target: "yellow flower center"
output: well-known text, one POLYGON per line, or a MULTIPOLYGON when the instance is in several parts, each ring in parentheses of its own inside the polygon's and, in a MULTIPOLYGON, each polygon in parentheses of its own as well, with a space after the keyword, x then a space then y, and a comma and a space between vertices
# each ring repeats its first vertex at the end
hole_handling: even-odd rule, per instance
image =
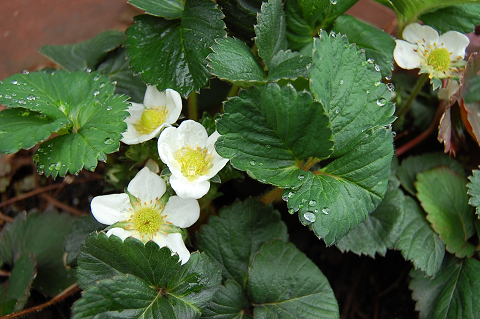
POLYGON ((164 222, 161 214, 159 210, 152 207, 146 206, 136 210, 134 214, 132 219, 134 228, 143 236, 145 235, 150 238, 162 227, 160 227, 164 222))
POLYGON ((191 182, 197 179, 199 176, 207 174, 209 169, 214 165, 210 163, 211 158, 211 154, 207 154, 207 149, 203 149, 197 146, 194 150, 189 145, 179 150, 177 154, 177 160, 180 165, 182 174, 191 182))
POLYGON ((168 115, 168 111, 166 107, 158 106, 160 107, 153 107, 149 109, 144 110, 140 119, 136 121, 134 125, 137 131, 142 134, 146 135, 152 133, 153 131, 164 123, 168 115))
POLYGON ((450 55, 447 49, 445 48, 436 48, 428 55, 427 60, 428 65, 430 65, 434 70, 439 71, 445 71, 449 69, 450 65, 450 55))

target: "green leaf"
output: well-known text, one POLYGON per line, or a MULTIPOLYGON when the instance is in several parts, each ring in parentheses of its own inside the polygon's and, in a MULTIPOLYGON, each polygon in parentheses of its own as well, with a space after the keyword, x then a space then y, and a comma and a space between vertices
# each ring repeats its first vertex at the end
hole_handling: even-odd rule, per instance
POLYGON ((184 9, 185 0, 162 0, 158 1, 150 0, 129 0, 128 3, 134 6, 143 10, 148 14, 169 19, 175 19, 181 17, 184 9))
POLYGON ((280 214, 270 206, 265 206, 259 201, 250 198, 243 202, 236 202, 229 208, 223 208, 218 217, 211 217, 208 225, 204 225, 196 235, 197 243, 199 250, 206 253, 216 264, 222 271, 223 278, 235 280, 241 287, 245 287, 246 280, 248 269, 256 253, 265 242, 277 239, 288 240, 286 225, 281 221, 280 214))
POLYGON ((282 79, 289 79, 294 80, 300 77, 308 79, 308 68, 312 61, 311 57, 303 56, 296 52, 292 52, 289 50, 285 51, 280 51, 272 58, 271 65, 272 68, 265 80, 268 81, 278 81, 282 79))
POLYGON ((446 250, 460 258, 467 256, 471 258, 476 248, 467 240, 475 233, 474 222, 475 215, 472 207, 468 205, 468 198, 466 184, 466 179, 447 167, 439 167, 424 172, 417 175, 417 181, 415 184, 418 192, 417 196, 422 206, 427 213, 427 219, 431 224, 433 229, 438 233, 441 240, 446 244, 446 250))
POLYGON ((373 213, 367 216, 366 220, 360 224, 339 241, 336 245, 342 252, 347 251, 351 251, 359 255, 364 254, 374 258, 376 253, 384 256, 388 249, 392 249, 399 238, 401 233, 401 227, 405 213, 405 209, 404 205, 405 197, 400 189, 386 193, 382 202, 373 213))
POLYGON ((258 48, 258 53, 265 63, 268 69, 272 71, 272 58, 281 50, 287 50, 285 15, 284 17, 282 0, 268 0, 270 1, 262 3, 261 12, 257 17, 258 23, 255 27, 255 31, 256 35, 255 42, 258 48))
POLYGON ((418 156, 411 156, 402 161, 401 165, 398 169, 398 176, 404 189, 408 191, 412 195, 416 196, 416 191, 414 183, 417 178, 417 174, 431 169, 436 167, 443 166, 449 167, 462 176, 466 177, 462 165, 454 159, 443 153, 425 153, 418 156))
POLYGON ((263 82, 265 74, 249 47, 244 44, 241 40, 228 37, 223 39, 216 39, 212 48, 213 52, 208 57, 209 62, 208 65, 214 75, 223 80, 227 80, 233 83, 246 87, 263 82))
POLYGON ((468 192, 467 192, 470 196, 469 203, 471 206, 476 207, 476 214, 480 216, 480 170, 472 170, 472 175, 467 178, 471 181, 467 184, 468 192))
POLYGON ((386 85, 381 82, 381 73, 375 70, 372 59, 367 62, 363 53, 353 45, 349 45, 345 36, 329 36, 323 31, 319 39, 315 39, 312 65, 310 71, 311 89, 315 96, 324 106, 330 117, 335 143, 335 150, 332 156, 337 157, 348 153, 354 144, 360 141, 364 132, 372 128, 391 124, 395 118, 393 115, 395 108, 394 104, 390 102, 391 94, 386 85))
POLYGON ((238 37, 247 42, 253 42, 252 40, 255 36, 254 29, 254 25, 257 21, 257 14, 260 13, 260 9, 263 2, 262 0, 217 0, 217 2, 225 16, 224 20, 228 29, 232 35, 238 37))
POLYGON ((314 29, 310 25, 305 19, 303 15, 302 9, 298 3, 298 0, 290 0, 286 2, 285 8, 287 28, 287 32, 286 34, 288 42, 288 47, 294 50, 299 50, 309 44, 313 42, 314 29))
POLYGON ((409 22, 407 23, 413 22, 417 19, 423 14, 434 11, 438 9, 458 4, 471 3, 476 3, 476 0, 390 0, 391 3, 394 9, 400 17, 398 18, 403 18, 403 20, 409 22))
POLYGON ((395 47, 395 41, 389 34, 377 28, 358 20, 351 16, 347 15, 343 15, 336 18, 333 30, 335 32, 347 35, 350 42, 355 43, 360 48, 365 49, 365 54, 367 59, 373 59, 380 69, 381 75, 384 77, 390 76, 393 68, 393 51, 395 47))
POLYGON ((37 269, 38 275, 34 282, 34 287, 46 294, 50 296, 55 296, 75 281, 74 272, 65 268, 63 264, 63 245, 66 235, 70 232, 74 218, 67 213, 61 214, 50 212, 41 214, 37 213, 30 213, 28 216, 20 215, 15 218, 13 223, 6 225, 0 234, 0 258, 6 263, 12 266, 18 262, 18 258, 23 255, 28 253, 34 255, 37 262, 37 269))
POLYGON ((276 240, 263 246, 261 252, 256 255, 248 274, 247 290, 255 306, 254 313, 254 318, 339 318, 339 310, 337 302, 327 279, 313 262, 302 253, 292 244, 276 240))
POLYGON ((125 45, 128 50, 127 55, 131 59, 130 64, 134 72, 142 74, 142 79, 148 84, 156 86, 161 92, 168 88, 176 90, 184 97, 188 97, 192 91, 198 91, 209 84, 210 73, 207 67, 207 62, 206 58, 209 54, 216 38, 224 38, 227 33, 223 30, 225 25, 221 19, 223 15, 214 1, 207 0, 187 0, 180 20, 168 20, 147 15, 141 15, 134 18, 135 23, 126 30, 127 38, 125 45))
POLYGON ((87 69, 94 70, 101 61, 108 53, 121 45, 125 39, 125 36, 122 32, 112 30, 108 31, 105 31, 93 38, 78 44, 70 45, 65 45, 51 46, 53 45, 42 46, 38 52, 45 56, 63 68, 69 71, 83 70, 87 69))
MULTIPOLYGON (((52 121, 58 121, 64 125, 56 137, 41 144, 34 156, 34 160, 38 165, 38 170, 54 177, 58 175, 63 176, 68 172, 76 174, 84 167, 91 170, 95 168, 98 160, 106 161, 106 155, 118 150, 122 132, 126 129, 126 125, 123 121, 128 115, 125 97, 113 94, 114 86, 109 80, 107 76, 79 71, 70 73, 61 69, 51 74, 40 72, 13 75, 5 80, 0 85, 1 103, 10 107, 20 107, 30 111, 38 112, 52 121)), ((27 126, 21 131, 14 131, 24 137, 31 129, 27 126)), ((51 127, 48 121, 47 128, 51 127)))
POLYGON ((403 223, 401 227, 402 231, 399 240, 396 244, 395 249, 400 250, 404 258, 411 261, 415 267, 420 269, 425 272, 427 276, 434 276, 439 270, 445 255, 445 246, 431 227, 423 210, 415 200, 407 196, 405 199, 405 215, 403 223))
POLYGON ((30 111, 22 108, 12 108, 0 112, 0 153, 9 154, 17 153, 21 149, 29 149, 35 146, 37 143, 45 141, 52 133, 57 132, 71 123, 67 118, 51 119, 39 112, 30 111))
POLYGON ((454 319, 458 318, 471 319, 477 318, 480 311, 480 304, 477 299, 480 294, 480 261, 473 259, 466 259, 460 260, 454 257, 450 257, 445 260, 439 273, 432 279, 425 277, 421 271, 417 270, 413 270, 409 273, 412 278, 409 287, 413 292, 412 297, 417 301, 415 310, 420 311, 420 318, 437 319, 437 318, 454 319))
POLYGON ((126 48, 122 48, 114 51, 109 54, 104 62, 103 62, 98 66, 97 70, 102 74, 108 75, 112 82, 116 82, 115 89, 116 94, 126 95, 130 97, 130 101, 139 103, 143 103, 144 95, 146 90, 146 86, 140 76, 134 76, 132 71, 129 67, 129 62, 126 58, 126 48))
POLYGON ((173 255, 167 247, 160 248, 156 243, 150 241, 145 244, 135 238, 127 238, 124 242, 119 238, 115 236, 108 237, 101 233, 88 236, 79 256, 77 273, 79 285, 86 290, 82 298, 74 305, 74 318, 91 318, 96 315, 105 316, 118 316, 130 318, 140 318, 140 314, 144 314, 146 318, 198 318, 209 303, 213 295, 218 288, 221 281, 221 274, 205 254, 193 253, 186 264, 180 265, 177 255, 173 255), (99 304, 92 308, 92 303, 99 304))
POLYGON ((99 223, 92 215, 88 215, 78 220, 73 223, 71 232, 66 236, 64 247, 65 253, 67 254, 66 259, 66 264, 71 265, 76 265, 76 260, 80 252, 80 246, 84 243, 87 236, 94 231, 105 229, 105 225, 99 223))
POLYGON ((441 8, 432 12, 420 15, 419 20, 423 21, 425 24, 430 26, 442 33, 452 30, 467 34, 475 31, 475 26, 480 24, 480 4, 461 4, 441 8))
POLYGON ((308 172, 300 176, 304 182, 298 189, 293 188, 283 190, 284 199, 288 200, 288 208, 291 213, 298 211, 300 219, 303 224, 310 224, 317 236, 324 239, 328 246, 334 244, 363 221, 369 214, 375 210, 382 200, 387 188, 390 166, 393 154, 393 137, 390 129, 381 128, 374 130, 369 130, 364 136, 362 142, 347 154, 332 161, 328 165, 314 173, 308 172))
POLYGON ((245 310, 250 306, 250 302, 246 293, 238 283, 232 280, 227 280, 215 294, 209 306, 202 314, 202 318, 231 319, 242 319, 253 318, 245 314, 245 310))
POLYGON ((302 181, 298 178, 305 173, 299 166, 305 158, 314 157, 321 159, 328 157, 332 151, 333 143, 331 136, 331 130, 328 118, 321 104, 314 101, 311 95, 307 92, 297 92, 290 84, 282 88, 276 84, 272 83, 265 86, 252 88, 240 92, 239 96, 229 99, 224 106, 226 112, 217 123, 218 132, 222 135, 216 143, 217 152, 223 157, 231 159, 232 165, 238 169, 245 171, 254 178, 281 187, 286 187, 296 185, 302 181))
POLYGON ((8 280, 0 284, 0 315, 3 316, 18 311, 22 310, 22 309, 30 295, 30 289, 33 281, 36 276, 36 268, 35 270, 36 262, 34 256, 27 253, 24 253, 18 258, 8 279, 8 280))

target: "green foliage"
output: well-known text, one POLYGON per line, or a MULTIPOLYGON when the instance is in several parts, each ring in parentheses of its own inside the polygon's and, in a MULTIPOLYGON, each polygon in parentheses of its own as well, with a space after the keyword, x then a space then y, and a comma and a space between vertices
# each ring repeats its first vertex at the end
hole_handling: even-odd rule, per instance
POLYGON ((453 170, 462 176, 466 177, 462 165, 454 159, 443 153, 425 153, 418 156, 411 156, 402 161, 397 174, 404 189, 414 196, 416 193, 416 189, 414 183, 417 178, 417 174, 431 169, 436 167, 445 166, 453 170))
POLYGON ((476 208, 476 214, 480 216, 480 170, 472 170, 472 175, 468 177, 470 181, 471 182, 467 184, 468 190, 468 194, 470 195, 469 204, 474 207, 476 208))
POLYGON ((468 3, 475 3, 477 0, 389 0, 393 8, 397 13, 397 16, 408 23, 413 22, 417 19, 422 15, 436 10, 454 5, 468 3))
POLYGON ((83 70, 87 69, 94 70, 102 60, 106 57, 107 53, 113 50, 121 45, 125 39, 125 36, 122 32, 110 30, 111 31, 105 31, 91 39, 78 44, 68 45, 60 45, 56 46, 50 45, 42 46, 38 52, 45 56, 66 70, 71 71, 83 70))
POLYGON ((247 288, 250 296, 255 305, 254 312, 254 317, 268 318, 339 318, 338 305, 327 279, 313 262, 302 253, 292 244, 277 240, 264 245, 260 253, 256 255, 248 274, 247 288))
POLYGON ((95 168, 98 160, 106 161, 106 155, 118 150, 122 133, 126 128, 126 124, 122 121, 129 115, 125 110, 127 105, 123 96, 113 95, 114 85, 109 82, 109 78, 98 74, 79 71, 70 72, 60 70, 53 73, 34 72, 27 74, 17 74, 8 78, 0 85, 1 103, 9 107, 20 108, 23 112, 9 112, 0 118, 5 125, 0 133, 1 146, 0 153, 10 153, 18 151, 22 147, 30 148, 37 143, 45 140, 48 131, 54 129, 58 136, 41 144, 34 157, 34 161, 38 164, 38 170, 54 177, 58 175, 65 176, 67 172, 76 174, 84 167, 91 170, 95 168), (27 124, 34 124, 39 131, 32 136, 30 126, 25 126, 19 129, 17 121, 27 124), (17 137, 11 141, 5 138, 14 133, 17 137), (60 122, 61 129, 57 129, 60 122), (39 128, 42 123, 46 125, 39 128))
MULTIPOLYGON (((20 257, 29 254, 35 257, 37 273, 38 274, 33 283, 33 287, 50 296, 54 296, 70 285, 76 280, 72 270, 67 270, 63 264, 63 245, 66 235, 70 232, 74 218, 67 214, 60 214, 51 212, 42 214, 36 213, 29 213, 28 216, 20 215, 15 218, 13 223, 6 225, 0 234, 0 259, 9 265, 15 268, 20 257)), ((31 270, 21 274, 23 283, 27 280, 26 276, 32 280, 31 270)), ((24 259, 23 262, 31 264, 24 259)), ((19 268, 26 267, 25 265, 19 268)))
POLYGON ((387 192, 382 202, 374 212, 367 216, 367 218, 353 230, 340 240, 336 245, 341 251, 351 251, 359 255, 363 254, 374 257, 376 253, 384 256, 388 249, 393 249, 401 234, 401 226, 404 220, 405 208, 405 197, 400 189, 387 192))
POLYGON ((159 1, 147 0, 129 0, 128 3, 143 10, 148 14, 169 19, 173 19, 180 18, 184 9, 185 0, 163 0, 159 1))
POLYGON ((291 243, 284 243, 287 239, 286 228, 278 213, 269 206, 265 207, 253 199, 248 199, 244 202, 237 202, 230 208, 223 208, 218 217, 212 217, 207 225, 203 226, 197 237, 199 248, 212 258, 221 269, 225 284, 215 295, 210 305, 203 314, 203 318, 252 318, 244 312, 251 304, 254 308, 253 313, 255 317, 266 318, 292 318, 296 317, 323 318, 339 318, 338 305, 326 278, 312 262, 291 243), (279 283, 271 286, 272 282, 279 283))
POLYGON ((217 39, 215 44, 212 48, 214 52, 208 56, 209 64, 213 74, 222 79, 244 87, 274 81, 279 81, 283 79, 295 80, 299 77, 308 77, 307 68, 311 61, 311 58, 302 56, 298 53, 287 50, 287 44, 285 32, 286 28, 284 14, 282 8, 282 2, 278 0, 272 0, 267 3, 265 2, 262 6, 261 12, 258 16, 258 23, 255 27, 255 31, 256 35, 255 42, 258 48, 258 55, 262 58, 268 73, 264 71, 257 58, 246 44, 240 40, 233 38, 217 39))
POLYGON ((428 276, 434 276, 440 268, 445 254, 445 246, 428 222, 425 218, 425 213, 418 203, 412 198, 407 196, 405 199, 405 215, 401 229, 402 229, 400 237, 394 249, 400 250, 405 259, 412 261, 415 268, 419 268, 428 276))
POLYGON ((0 284, 0 298, 1 302, 0 307, 0 315, 3 316, 22 309, 30 295, 30 290, 32 283, 36 276, 36 262, 34 256, 24 252, 17 260, 9 277, 8 280, 0 284))
POLYGON ((392 36, 377 28, 360 21, 353 17, 348 15, 343 15, 336 18, 333 30, 335 32, 347 35, 350 42, 365 50, 366 59, 373 59, 378 66, 374 68, 380 68, 380 72, 383 77, 387 77, 392 74, 393 66, 393 51, 395 47, 395 42, 392 36))
POLYGON ((225 25, 221 19, 222 14, 214 2, 207 0, 187 0, 180 19, 170 20, 147 15, 141 15, 134 18, 135 23, 126 30, 127 38, 125 45, 128 50, 127 55, 131 59, 130 64, 134 72, 142 75, 142 79, 148 84, 156 86, 161 92, 168 88, 176 90, 184 97, 188 97, 192 91, 198 91, 208 85, 210 74, 207 68, 207 55, 212 52, 211 48, 216 38, 224 38, 226 34, 224 30, 225 25))
POLYGON ((101 224, 91 215, 81 218, 73 223, 71 232, 66 236, 64 248, 66 255, 66 264, 71 265, 76 265, 76 259, 80 252, 80 246, 84 243, 86 238, 91 232, 104 229, 105 225, 101 224))
POLYGON ((381 82, 381 75, 374 67, 373 60, 365 60, 365 54, 354 46, 349 44, 346 36, 332 34, 328 36, 325 32, 321 32, 319 39, 315 39, 313 53, 313 62, 310 71, 310 87, 316 99, 323 104, 329 115, 335 142, 335 150, 331 157, 338 157, 347 153, 364 138, 365 132, 371 129, 391 124, 394 120, 393 114, 395 109, 393 103, 389 102, 391 94, 386 85, 381 82))
POLYGON ((415 184, 418 192, 417 196, 422 206, 427 213, 427 219, 431 224, 433 229, 438 233, 441 240, 445 243, 447 251, 459 257, 471 257, 476 249, 468 240, 475 232, 473 207, 468 205, 468 198, 466 184, 466 179, 456 173, 452 170, 446 167, 439 167, 424 172, 417 175, 417 181, 415 184))
POLYGON ((321 104, 313 100, 311 94, 304 92, 298 93, 290 84, 282 88, 273 83, 266 86, 256 87, 240 92, 239 97, 234 97, 225 103, 225 113, 216 125, 221 136, 216 143, 217 152, 223 157, 230 158, 233 166, 246 172, 255 179, 282 187, 287 187, 299 184, 305 171, 301 170, 299 164, 310 157, 325 158, 330 155, 333 144, 328 118, 321 104))
POLYGON ((441 269, 438 273, 435 278, 427 278, 420 270, 413 270, 409 273, 412 278, 409 287, 413 292, 413 299, 417 301, 416 306, 416 310, 420 311, 420 318, 429 318, 434 319, 439 318, 454 319, 459 318, 472 319, 477 318, 480 311, 480 305, 478 302, 478 297, 480 293, 480 261, 473 259, 466 259, 462 260, 452 257, 445 259, 441 269))
POLYGON ((289 43, 289 47, 294 50, 298 50, 302 48, 313 41, 313 36, 316 36, 319 30, 328 29, 335 20, 357 2, 358 0, 333 1, 329 0, 294 0, 286 2, 286 7, 287 37, 289 43))
POLYGON ((79 256, 77 273, 79 285, 86 290, 81 299, 74 304, 74 318, 91 318, 95 316, 119 316, 131 318, 199 318, 201 313, 209 303, 214 293, 218 289, 221 280, 220 271, 205 254, 195 253, 191 254, 189 261, 182 266, 178 261, 178 256, 172 254, 170 250, 165 247, 161 248, 155 243, 151 241, 144 244, 135 238, 127 238, 124 242, 119 238, 115 236, 108 237, 104 234, 93 234, 88 236, 79 256), (90 307, 94 303, 99 306, 90 307))
POLYGON ((471 4, 461 4, 443 7, 432 12, 420 15, 419 19, 427 25, 431 26, 438 31, 442 33, 452 30, 464 33, 470 33, 475 31, 475 26, 480 24, 480 4, 473 3, 471 4))
POLYGON ((270 206, 264 207, 262 203, 252 199, 248 199, 244 202, 236 202, 229 208, 222 209, 219 216, 211 218, 208 225, 203 226, 201 230, 196 236, 198 248, 210 257, 222 271, 223 280, 233 280, 244 289, 246 283, 248 270, 255 255, 260 249, 265 242, 274 240, 279 238, 286 242, 288 238, 285 224, 281 221, 279 213, 270 206))
POLYGON ((260 13, 260 8, 263 2, 262 0, 217 0, 217 2, 225 16, 223 20, 225 21, 227 27, 233 36, 241 38, 243 41, 250 42, 255 35, 254 32, 254 25, 257 20, 257 13, 260 13))

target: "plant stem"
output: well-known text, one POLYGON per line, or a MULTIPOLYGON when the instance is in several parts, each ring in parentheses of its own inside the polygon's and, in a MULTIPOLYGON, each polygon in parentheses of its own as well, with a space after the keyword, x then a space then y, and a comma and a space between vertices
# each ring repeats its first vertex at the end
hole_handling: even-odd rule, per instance
POLYGON ((396 114, 397 117, 401 117, 408 110, 425 83, 429 77, 426 73, 419 78, 412 91, 409 97, 406 101, 399 109, 398 107, 398 111, 396 114))
POLYGON ((277 200, 281 198, 283 191, 283 189, 281 188, 275 188, 270 191, 261 197, 257 199, 266 205, 270 204, 277 200))
POLYGON ((197 100, 197 94, 196 92, 192 92, 189 97, 187 101, 188 105, 188 115, 191 120, 198 121, 198 117, 197 100))
POLYGON ((240 88, 240 86, 236 84, 233 84, 227 95, 227 98, 230 97, 236 96, 237 95, 240 88))

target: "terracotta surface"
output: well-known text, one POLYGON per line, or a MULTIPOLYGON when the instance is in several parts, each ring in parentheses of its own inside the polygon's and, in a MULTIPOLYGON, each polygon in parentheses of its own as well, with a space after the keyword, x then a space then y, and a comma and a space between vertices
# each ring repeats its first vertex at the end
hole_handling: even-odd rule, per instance
MULTIPOLYGON (((77 43, 93 37, 102 31, 110 29, 123 30, 132 22, 132 17, 142 12, 128 4, 126 0, 0 0, 0 80, 24 70, 32 70, 49 64, 48 60, 36 52, 42 45, 55 45, 77 43)), ((347 12, 380 28, 387 28, 396 17, 391 10, 371 0, 361 0, 347 12)))

